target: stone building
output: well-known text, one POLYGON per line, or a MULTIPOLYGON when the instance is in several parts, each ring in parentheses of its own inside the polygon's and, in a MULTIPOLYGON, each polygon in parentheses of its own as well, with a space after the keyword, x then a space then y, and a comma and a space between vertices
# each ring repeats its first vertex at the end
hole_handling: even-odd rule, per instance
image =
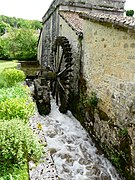
POLYGON ((38 59, 43 66, 50 66, 50 55, 55 38, 62 35, 68 39, 72 48, 73 63, 73 79, 72 83, 73 87, 73 91, 70 97, 70 109, 73 113, 102 148, 108 157, 112 162, 127 179, 135 179, 135 66, 135 19, 131 17, 123 17, 124 7, 125 0, 69 0, 54 0, 49 9, 43 18, 43 28, 40 34, 38 50, 38 59))

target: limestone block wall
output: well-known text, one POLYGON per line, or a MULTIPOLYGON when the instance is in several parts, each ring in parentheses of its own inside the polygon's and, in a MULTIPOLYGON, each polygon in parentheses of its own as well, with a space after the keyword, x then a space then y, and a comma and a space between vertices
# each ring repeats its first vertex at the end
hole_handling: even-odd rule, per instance
MULTIPOLYGON (((39 41, 42 41, 42 43, 41 61, 43 66, 48 66, 49 64, 50 53, 51 53, 53 43, 54 43, 56 37, 58 36, 59 32, 59 25, 58 27, 59 22, 58 9, 56 9, 53 13, 46 21, 43 26, 42 35, 40 39, 43 39, 39 41)), ((40 46, 40 44, 38 45, 40 46)), ((41 49, 41 48, 38 48, 40 49, 41 49)))
MULTIPOLYGON (((108 6, 120 9, 124 8, 124 5, 126 0, 102 0, 104 1, 98 0, 91 0, 92 2, 93 3, 102 6, 100 5, 105 6, 110 7, 108 6)), ((90 0, 86 0, 88 1, 90 0)))
MULTIPOLYGON (((95 5, 98 6, 106 8, 114 8, 118 10, 122 10, 124 9, 124 5, 126 0, 54 0, 51 5, 50 7, 43 17, 43 22, 45 22, 53 12, 55 9, 61 5, 64 5, 70 8, 72 6, 80 7, 85 8, 86 8, 86 12, 87 10, 87 9, 92 7, 93 5, 95 9, 96 8, 95 5)), ((85 12, 85 9, 83 9, 83 12, 85 12)), ((124 11, 120 12, 123 13, 123 12, 124 11)))
POLYGON ((125 168, 123 168, 127 170, 133 175, 135 171, 135 33, 131 32, 126 32, 122 30, 107 26, 107 22, 105 25, 94 22, 90 22, 89 20, 84 20, 84 25, 83 30, 84 34, 83 45, 84 55, 83 70, 83 74, 86 81, 87 88, 87 92, 88 98, 92 91, 97 93, 97 97, 99 98, 98 106, 94 113, 94 121, 85 122, 87 126, 93 126, 94 131, 96 136, 100 141, 102 145, 107 146, 106 151, 108 147, 113 156, 109 158, 114 158, 113 152, 124 152, 125 159, 129 162, 123 161, 125 168), (126 153, 130 155, 127 157, 126 153))
MULTIPOLYGON (((96 12, 96 11, 112 13, 118 14, 122 14, 123 12, 125 1, 126 0, 69 0, 54 0, 51 5, 50 7, 43 17, 43 22, 44 24, 42 32, 41 40, 39 42, 43 41, 42 42, 42 48, 40 48, 40 57, 38 54, 38 58, 42 63, 40 64, 44 65, 44 63, 48 63, 48 61, 50 53, 51 48, 55 38, 59 33, 59 18, 58 13, 59 9, 62 10, 64 9, 69 10, 80 11, 84 12, 91 11, 96 12)), ((41 42, 40 45, 41 47, 41 42)))

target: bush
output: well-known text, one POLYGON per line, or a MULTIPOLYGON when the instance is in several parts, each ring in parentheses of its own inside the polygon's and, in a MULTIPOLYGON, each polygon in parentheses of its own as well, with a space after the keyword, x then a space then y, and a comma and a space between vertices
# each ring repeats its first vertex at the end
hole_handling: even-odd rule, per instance
POLYGON ((28 88, 22 85, 17 85, 10 88, 4 88, 0 89, 0 119, 10 120, 11 119, 17 118, 21 119, 26 122, 29 118, 29 117, 33 115, 35 107, 35 105, 32 99, 29 95, 30 92, 28 88))
POLYGON ((7 87, 7 84, 2 76, 0 74, 0 89, 4 87, 7 87))
POLYGON ((127 10, 126 12, 126 16, 131 16, 131 18, 134 14, 134 10, 127 10))
POLYGON ((4 88, 0 89, 0 102, 5 101, 8 99, 15 98, 24 98, 28 97, 29 93, 27 86, 25 86, 17 84, 17 85, 14 86, 9 88, 4 88))
POLYGON ((37 53, 37 45, 39 33, 38 35, 37 31, 30 29, 17 29, 15 28, 8 31, 8 34, 9 35, 0 37, 0 58, 3 59, 12 59, 25 60, 36 59, 37 53))
POLYGON ((29 98, 14 98, 12 99, 7 99, 4 101, 0 102, 0 119, 8 120, 16 118, 22 119, 24 122, 28 122, 26 121, 33 115, 34 111, 35 104, 30 100, 27 99, 29 98))
POLYGON ((20 168, 15 167, 11 167, 13 168, 11 169, 6 170, 6 167, 4 166, 1 167, 0 165, 0 180, 29 180, 28 169, 27 164, 26 164, 20 168))
POLYGON ((14 86, 16 83, 21 82, 25 80, 25 75, 23 71, 15 69, 6 69, 2 71, 1 75, 2 77, 5 81, 8 87, 14 86))
POLYGON ((27 126, 29 125, 25 124, 19 120, 16 120, 14 119, 10 121, 0 121, 0 166, 0 175, 11 169, 13 170, 15 166, 19 168, 24 165, 27 161, 31 160, 35 161, 35 162, 39 160, 42 154, 42 147, 39 142, 36 136, 34 136, 32 130, 27 126))
POLYGON ((32 99, 29 95, 31 91, 25 86, 21 85, 21 83, 17 83, 24 80, 25 76, 23 72, 15 69, 5 69, 1 74, 0 81, 0 85, 3 89, 0 89, 0 180, 27 180, 29 179, 28 174, 28 168, 27 164, 29 160, 37 161, 41 156, 42 152, 42 148, 37 139, 33 135, 32 130, 28 126, 27 122, 28 118, 34 114, 35 105, 32 101, 32 99))

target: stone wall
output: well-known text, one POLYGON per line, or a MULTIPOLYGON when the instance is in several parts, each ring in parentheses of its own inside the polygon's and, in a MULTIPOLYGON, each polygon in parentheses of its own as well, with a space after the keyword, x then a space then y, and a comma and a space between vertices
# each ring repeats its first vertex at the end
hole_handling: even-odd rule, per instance
POLYGON ((135 32, 129 32, 118 29, 115 28, 106 23, 100 23, 92 22, 88 20, 84 20, 84 31, 83 48, 84 52, 83 73, 84 79, 86 80, 87 92, 87 97, 90 97, 92 92, 96 93, 99 100, 97 107, 94 108, 94 118, 88 117, 85 123, 86 127, 92 129, 95 136, 100 142, 101 145, 109 156, 116 166, 120 166, 119 168, 123 168, 122 171, 126 171, 126 178, 132 179, 129 174, 131 174, 135 177, 134 173, 135 171, 135 104, 135 32), (118 164, 123 163, 123 167, 118 164))
MULTIPOLYGON (((119 9, 123 9, 124 7, 125 1, 127 0, 102 0, 104 1, 100 0, 91 0, 92 3, 98 5, 107 7, 111 7, 119 9)), ((86 1, 89 2, 89 0, 86 1)))
POLYGON ((44 67, 44 65, 48 65, 48 60, 50 55, 52 44, 53 43, 56 36, 58 36, 59 32, 59 18, 58 13, 59 9, 61 10, 65 9, 68 10, 70 9, 76 11, 87 12, 93 10, 93 12, 97 11, 104 12, 119 14, 121 14, 123 13, 125 0, 105 0, 107 1, 101 0, 69 0, 54 0, 46 13, 43 18, 43 27, 39 41, 39 48, 37 49, 41 49, 38 52, 38 59, 41 63, 44 67))
MULTIPOLYGON (((69 8, 70 9, 72 7, 76 7, 76 9, 73 9, 77 11, 78 7, 80 12, 80 8, 84 9, 83 10, 84 13, 86 8, 86 11, 88 11, 88 9, 94 9, 94 10, 98 8, 98 11, 103 11, 104 7, 106 10, 107 11, 111 13, 112 9, 115 9, 119 15, 122 14, 123 14, 124 6, 126 0, 63 0, 65 1, 61 0, 54 0, 51 5, 50 7, 43 17, 43 22, 47 22, 46 21, 54 11, 55 10, 60 6, 65 6, 69 8)), ((113 10, 112 15, 114 12, 113 10)))
POLYGON ((59 32, 59 25, 58 27, 59 22, 58 9, 56 9, 53 13, 49 18, 49 20, 48 18, 43 26, 42 32, 39 40, 38 49, 39 49, 38 52, 39 61, 41 61, 41 64, 44 66, 49 66, 49 61, 50 55, 52 48, 52 46, 54 42, 56 37, 58 36, 59 32), (42 44, 41 42, 42 40, 42 44), (41 50, 42 48, 42 52, 41 50))

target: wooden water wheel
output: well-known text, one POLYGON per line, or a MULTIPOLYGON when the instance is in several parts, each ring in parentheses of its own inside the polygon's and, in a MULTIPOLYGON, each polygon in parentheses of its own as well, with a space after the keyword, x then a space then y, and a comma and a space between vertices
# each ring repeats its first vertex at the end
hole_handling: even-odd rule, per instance
POLYGON ((39 113, 43 115, 49 114, 51 105, 50 104, 50 95, 48 85, 48 81, 50 81, 52 96, 56 99, 56 103, 59 107, 60 112, 65 113, 67 112, 68 108, 68 103, 69 93, 71 88, 70 83, 71 85, 72 72, 72 68, 71 68, 73 64, 72 60, 73 60, 72 56, 71 47, 67 38, 60 36, 61 37, 57 37, 52 48, 52 50, 50 58, 50 67, 45 67, 41 69, 37 72, 38 76, 34 81, 34 98, 35 98, 39 113))
POLYGON ((57 37, 54 44, 52 48, 51 59, 51 67, 52 71, 56 73, 56 79, 51 82, 51 86, 52 96, 55 97, 56 101, 56 102, 59 107, 60 112, 65 113, 67 112, 68 106, 68 101, 70 89, 70 85, 72 76, 72 71, 73 60, 72 56, 71 47, 67 38, 62 36, 58 36, 60 37, 57 37))

